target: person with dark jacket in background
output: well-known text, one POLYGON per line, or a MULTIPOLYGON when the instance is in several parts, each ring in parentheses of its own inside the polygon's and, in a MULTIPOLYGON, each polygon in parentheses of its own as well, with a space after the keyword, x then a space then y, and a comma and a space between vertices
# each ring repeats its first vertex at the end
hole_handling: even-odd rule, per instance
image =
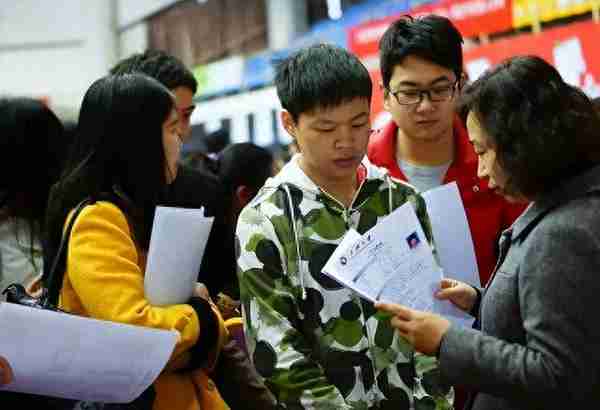
MULTIPOLYGON (((251 143, 237 143, 229 146, 219 153, 216 162, 216 173, 228 199, 225 210, 227 224, 230 228, 231 240, 234 244, 235 231, 238 217, 242 209, 253 199, 269 177, 273 176, 273 165, 274 159, 273 155, 269 150, 251 143)), ((232 276, 228 276, 221 279, 224 283, 218 285, 226 294, 234 299, 239 300, 239 286, 236 271, 231 271, 232 276)))
MULTIPOLYGON (((215 174, 210 169, 198 168, 180 167, 179 174, 170 187, 170 192, 166 205, 187 208, 197 208, 204 207, 206 215, 215 217, 200 269, 200 275, 203 279, 217 277, 224 271, 235 269, 235 256, 225 258, 221 255, 234 255, 233 244, 229 245, 227 238, 228 229, 225 219, 225 215, 222 211, 227 200, 215 174)), ((110 70, 111 74, 119 75, 138 72, 145 74, 155 79, 170 90, 175 97, 175 102, 180 121, 179 132, 184 144, 189 141, 191 134, 190 118, 195 108, 193 97, 197 90, 197 82, 192 73, 179 59, 162 51, 149 50, 143 53, 134 54, 120 61, 110 70)), ((209 281, 206 285, 211 295, 215 296, 220 290, 209 281)))

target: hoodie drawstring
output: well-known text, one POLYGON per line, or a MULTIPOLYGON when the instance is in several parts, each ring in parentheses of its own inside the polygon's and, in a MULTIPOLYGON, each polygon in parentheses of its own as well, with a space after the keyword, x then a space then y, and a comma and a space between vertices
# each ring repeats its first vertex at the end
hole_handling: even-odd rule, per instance
POLYGON ((296 223, 296 217, 293 204, 291 193, 286 183, 282 185, 286 193, 288 201, 288 205, 290 209, 292 228, 294 234, 297 256, 297 267, 298 273, 302 294, 301 296, 302 300, 306 300, 307 295, 304 283, 304 279, 300 265, 301 261, 301 250, 299 238, 298 231, 296 223))

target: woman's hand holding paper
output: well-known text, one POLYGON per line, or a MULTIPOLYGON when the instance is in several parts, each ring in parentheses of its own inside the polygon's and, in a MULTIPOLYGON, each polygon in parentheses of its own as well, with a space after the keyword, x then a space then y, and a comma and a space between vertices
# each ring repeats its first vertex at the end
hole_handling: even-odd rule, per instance
POLYGON ((448 300, 451 302, 457 307, 467 313, 471 311, 477 300, 477 291, 471 286, 457 280, 444 278, 440 281, 440 290, 435 293, 435 297, 440 300, 448 300))

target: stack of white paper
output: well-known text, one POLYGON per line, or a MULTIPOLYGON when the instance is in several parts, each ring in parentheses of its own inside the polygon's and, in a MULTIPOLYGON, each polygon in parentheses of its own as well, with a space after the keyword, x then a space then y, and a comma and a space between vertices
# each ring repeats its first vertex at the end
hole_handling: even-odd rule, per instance
POLYGON ((178 336, 176 332, 146 328, 97 320, 7 303, 0 303, 0 354, 8 360, 13 371, 14 381, 0 390, 20 392, 71 399, 115 403, 125 403, 134 400, 156 379, 166 364, 175 346, 178 336))
POLYGON ((144 282, 145 294, 150 303, 154 305, 168 305, 186 303, 191 296, 197 279, 201 263, 214 218, 204 216, 204 209, 190 209, 166 207, 157 207, 152 230, 144 282))

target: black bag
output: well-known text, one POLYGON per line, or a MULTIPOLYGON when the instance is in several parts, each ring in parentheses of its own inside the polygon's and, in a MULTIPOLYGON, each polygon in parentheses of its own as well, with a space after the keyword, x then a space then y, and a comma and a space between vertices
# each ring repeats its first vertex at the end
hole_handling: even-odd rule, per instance
MULTIPOLYGON (((46 275, 47 281, 40 297, 36 298, 30 296, 21 284, 15 283, 8 286, 2 293, 6 295, 6 301, 34 308, 56 311, 60 311, 57 306, 66 266, 68 246, 68 242, 74 223, 78 216, 85 207, 94 203, 95 199, 87 198, 78 204, 74 211, 66 229, 63 233, 59 247, 46 275)), ((37 404, 32 408, 41 409, 64 410, 85 410, 89 409, 100 410, 152 410, 155 394, 154 388, 150 386, 142 395, 132 402, 123 404, 83 402, 79 401, 46 397, 24 394, 15 394, 13 398, 17 398, 20 404, 27 400, 37 404)))

